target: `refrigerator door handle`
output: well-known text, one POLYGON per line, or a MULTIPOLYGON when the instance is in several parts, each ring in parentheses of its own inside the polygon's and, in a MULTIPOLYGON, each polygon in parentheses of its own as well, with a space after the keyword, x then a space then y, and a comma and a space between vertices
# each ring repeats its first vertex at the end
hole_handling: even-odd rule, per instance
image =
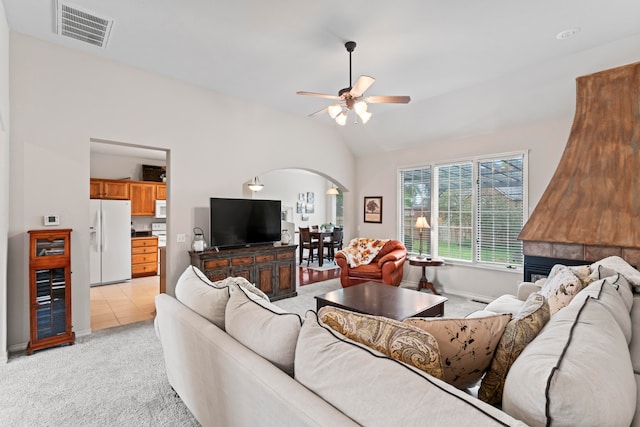
POLYGON ((102 234, 101 225, 101 210, 97 210, 95 216, 95 221, 94 225, 90 227, 90 240, 95 247, 97 252, 101 252, 101 238, 102 234))
POLYGON ((101 233, 102 253, 107 252, 107 243, 106 220, 106 216, 105 212, 101 212, 101 233))

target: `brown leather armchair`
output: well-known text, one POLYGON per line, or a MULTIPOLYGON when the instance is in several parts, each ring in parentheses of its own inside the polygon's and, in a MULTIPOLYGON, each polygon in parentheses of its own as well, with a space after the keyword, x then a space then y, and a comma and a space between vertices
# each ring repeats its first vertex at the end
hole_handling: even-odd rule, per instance
POLYGON ((342 251, 338 251, 335 255, 335 260, 341 269, 340 276, 340 280, 343 287, 351 286, 369 281, 379 282, 394 286, 398 286, 402 280, 403 274, 403 267, 407 254, 406 248, 399 240, 389 240, 370 263, 353 268, 349 267, 346 256, 342 251))

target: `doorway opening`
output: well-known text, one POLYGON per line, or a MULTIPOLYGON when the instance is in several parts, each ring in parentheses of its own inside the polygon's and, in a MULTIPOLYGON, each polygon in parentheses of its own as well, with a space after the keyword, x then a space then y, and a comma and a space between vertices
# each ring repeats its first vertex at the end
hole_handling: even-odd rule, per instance
MULTIPOLYGON (((168 171, 168 150, 136 145, 92 139, 90 145, 91 209, 90 268, 90 310, 92 331, 150 319, 155 315, 154 297, 160 292, 161 278, 160 252, 166 250, 166 210, 168 171), (127 205, 126 212, 125 230, 121 226, 96 225, 100 215, 94 213, 95 205, 107 204, 116 205, 120 203, 127 205), (103 188, 113 185, 124 190, 110 194, 103 188), (96 238, 97 230, 105 235, 107 244, 103 244, 102 238, 96 238), (165 216, 156 211, 156 205, 164 206, 165 216), (98 196, 95 189, 104 183, 102 192, 98 196), (121 252, 118 261, 113 261, 115 252, 121 252), (119 274, 110 274, 116 270, 119 274)), ((112 213, 108 218, 114 219, 112 213)))

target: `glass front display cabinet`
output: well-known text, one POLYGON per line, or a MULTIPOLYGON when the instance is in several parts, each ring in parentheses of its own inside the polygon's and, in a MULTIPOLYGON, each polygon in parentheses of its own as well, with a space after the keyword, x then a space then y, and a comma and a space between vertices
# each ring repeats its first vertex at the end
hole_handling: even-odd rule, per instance
POLYGON ((29 272, 30 300, 30 340, 26 350, 29 355, 34 351, 53 346, 64 344, 73 344, 75 340, 75 334, 72 330, 71 301, 70 239, 72 229, 54 229, 52 230, 32 230, 28 231, 30 238, 29 272))

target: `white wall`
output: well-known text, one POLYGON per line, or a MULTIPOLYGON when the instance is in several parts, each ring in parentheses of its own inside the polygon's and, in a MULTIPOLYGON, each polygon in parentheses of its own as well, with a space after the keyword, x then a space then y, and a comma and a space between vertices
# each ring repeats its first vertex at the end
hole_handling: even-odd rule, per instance
POLYGON ((142 170, 142 165, 162 166, 166 166, 166 161, 162 160, 152 159, 130 156, 112 155, 96 152, 92 152, 90 158, 90 178, 117 179, 127 179, 143 181, 142 170))
MULTIPOLYGON (((531 212, 543 193, 556 168, 568 137, 573 117, 568 116, 561 120, 538 123, 460 140, 428 144, 418 148, 380 154, 357 159, 357 203, 362 204, 363 196, 383 196, 383 224, 363 223, 363 206, 358 206, 357 226, 360 236, 374 237, 399 238, 399 229, 397 207, 399 202, 398 185, 398 168, 424 165, 430 162, 439 162, 472 158, 474 156, 497 154, 521 150, 529 150, 529 212, 531 212), (369 174, 370 170, 376 170, 376 175, 369 174)), ((484 269, 459 265, 449 265, 441 268, 429 269, 428 275, 431 280, 435 274, 435 283, 442 286, 448 292, 484 299, 500 296, 505 293, 514 293, 517 285, 522 280, 522 271, 484 269)), ((405 280, 418 283, 420 275, 419 268, 405 265, 405 280)))
POLYGON ((73 281, 73 325, 77 334, 89 333, 90 329, 88 270, 88 226, 90 159, 89 141, 93 139, 126 143, 168 150, 168 228, 167 289, 172 294, 175 282, 189 262, 188 252, 190 239, 183 243, 176 243, 177 234, 191 235, 199 214, 208 209, 208 197, 242 197, 244 184, 253 176, 260 176, 268 171, 290 167, 318 171, 349 187, 353 187, 355 164, 353 156, 343 143, 337 129, 320 125, 312 120, 273 110, 231 97, 50 44, 12 32, 11 45, 12 134, 11 211, 9 250, 13 257, 9 270, 9 320, 8 343, 17 349, 29 340, 28 295, 28 260, 26 246, 26 230, 41 227, 41 216, 48 212, 61 215, 61 227, 74 229, 71 242, 73 281), (319 145, 335 154, 325 159, 307 155, 319 145), (251 118, 251 126, 247 126, 247 117, 251 118))
POLYGON ((10 123, 9 106, 10 101, 9 90, 9 31, 3 4, 0 1, 0 363, 6 362, 8 358, 7 345, 7 271, 9 216, 10 172, 10 136, 9 127, 10 123))

